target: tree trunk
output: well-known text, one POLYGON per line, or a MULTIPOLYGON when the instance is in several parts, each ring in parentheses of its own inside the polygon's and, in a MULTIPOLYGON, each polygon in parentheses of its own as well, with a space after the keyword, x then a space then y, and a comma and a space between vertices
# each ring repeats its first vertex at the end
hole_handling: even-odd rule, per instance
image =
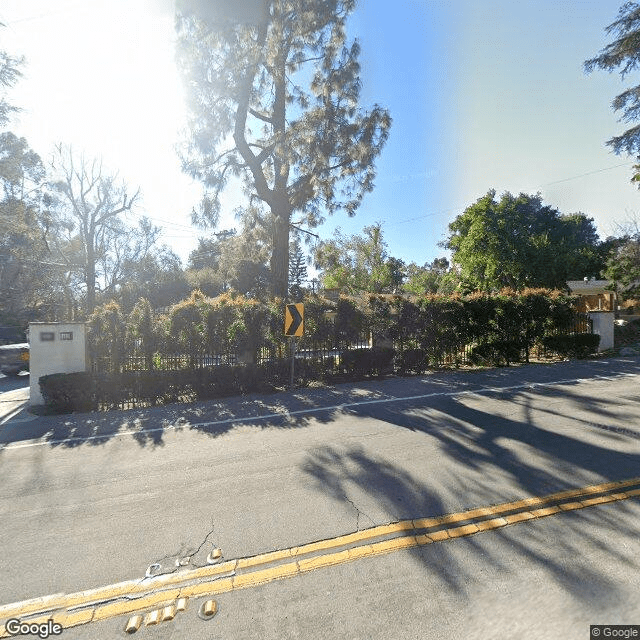
POLYGON ((288 294, 289 259, 289 232, 291 212, 291 206, 284 187, 281 193, 276 193, 270 205, 273 222, 273 228, 272 250, 270 262, 271 274, 271 287, 272 297, 287 298, 288 294))
MULTIPOLYGON (((291 204, 287 190, 287 185, 290 165, 275 153, 274 160, 274 180, 273 185, 271 211, 274 221, 271 263, 272 295, 283 299, 288 298, 289 290, 289 232, 291 212, 291 204)), ((274 75, 274 92, 273 115, 274 135, 275 139, 282 139, 286 131, 286 71, 285 66, 289 48, 283 48, 279 53, 274 75)))
POLYGON ((270 260, 271 274, 271 281, 272 297, 286 298, 288 294, 289 240, 289 215, 283 216, 282 214, 278 215, 274 211, 272 255, 270 260))
POLYGON ((93 247, 87 246, 87 253, 86 278, 87 297, 86 302, 86 313, 87 317, 92 314, 95 309, 96 296, 95 287, 95 281, 96 277, 95 268, 95 257, 93 247))

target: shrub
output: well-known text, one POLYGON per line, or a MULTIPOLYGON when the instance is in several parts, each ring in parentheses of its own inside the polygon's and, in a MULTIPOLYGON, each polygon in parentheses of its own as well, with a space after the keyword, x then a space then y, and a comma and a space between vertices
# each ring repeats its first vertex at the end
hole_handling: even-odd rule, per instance
POLYGON ((170 322, 170 334, 174 343, 179 349, 181 353, 188 354, 190 368, 195 368, 198 356, 202 355, 206 349, 206 336, 207 332, 204 318, 211 306, 211 301, 199 291, 194 291, 189 298, 171 307, 169 314, 170 322))
POLYGON ((50 410, 56 413, 69 413, 75 411, 89 411, 97 408, 95 396, 95 386, 92 374, 88 372, 79 372, 64 374, 53 374, 40 377, 39 382, 40 389, 46 405, 50 410))
POLYGON ((457 365, 458 363, 457 353, 469 340, 471 326, 468 316, 468 310, 464 303, 454 297, 447 297, 434 295, 425 297, 420 303, 420 311, 422 323, 422 328, 419 334, 419 345, 433 365, 440 365, 448 354, 455 354, 457 365))
POLYGON ((334 323, 334 344, 339 348, 348 348, 350 344, 358 341, 367 327, 367 320, 365 314, 357 305, 355 301, 341 296, 336 303, 336 317, 334 323))
POLYGON ((552 351, 562 356, 568 357, 585 358, 596 352, 600 342, 600 335, 596 334, 558 334, 560 335, 545 336, 542 341, 543 346, 548 350, 552 351))
POLYGON ((114 300, 96 308, 88 321, 88 337, 92 356, 99 367, 111 371, 117 372, 121 370, 123 356, 125 349, 126 323, 119 306, 114 300))
POLYGON ((395 349, 388 347, 374 347, 351 350, 343 352, 341 356, 342 369, 348 373, 359 375, 377 375, 391 371, 393 367, 393 361, 395 354, 395 349))
POLYGON ((401 373, 415 372, 415 373, 420 374, 424 372, 428 364, 428 357, 426 352, 423 349, 415 348, 405 350, 401 353, 398 359, 398 367, 401 373))
POLYGON ((144 356, 145 365, 147 369, 153 369, 156 363, 154 356, 159 349, 163 342, 164 335, 164 328, 163 324, 155 315, 149 301, 144 298, 140 298, 133 308, 127 320, 127 345, 131 352, 135 354, 140 353, 144 356))
POLYGON ((495 338, 473 347, 470 353, 469 358, 472 363, 479 365, 509 366, 509 364, 520 360, 521 352, 521 345, 507 340, 500 340, 495 338))
POLYGON ((593 354, 597 351, 600 341, 601 336, 598 334, 588 334, 577 334, 573 336, 575 345, 574 348, 574 352, 577 358, 585 358, 593 354))
POLYGON ((378 374, 390 373, 393 372, 393 364, 396 352, 394 348, 388 347, 374 346, 372 349, 372 361, 373 371, 378 374))
POLYGON ((112 408, 126 404, 163 404, 188 399, 211 399, 273 389, 275 385, 269 377, 271 371, 267 368, 251 364, 230 366, 221 365, 214 368, 173 371, 127 371, 117 374, 111 372, 95 373, 87 372, 44 376, 39 379, 46 406, 55 413, 96 410, 100 408, 112 408))
POLYGON ((614 324, 614 336, 615 346, 618 347, 630 344, 634 344, 640 341, 640 318, 623 325, 614 324))

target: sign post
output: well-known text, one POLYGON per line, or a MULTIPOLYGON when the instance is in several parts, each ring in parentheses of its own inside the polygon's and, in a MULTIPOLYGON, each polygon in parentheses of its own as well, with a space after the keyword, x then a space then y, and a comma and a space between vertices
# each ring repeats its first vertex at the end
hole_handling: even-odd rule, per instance
POLYGON ((304 303, 286 304, 285 311, 284 334, 292 339, 291 342, 291 382, 290 384, 292 391, 294 387, 294 375, 295 359, 296 343, 295 338, 303 336, 304 326, 304 303))
POLYGON ((291 367, 290 386, 290 390, 294 390, 294 381, 295 377, 294 375, 295 363, 296 341, 295 337, 291 337, 291 367))

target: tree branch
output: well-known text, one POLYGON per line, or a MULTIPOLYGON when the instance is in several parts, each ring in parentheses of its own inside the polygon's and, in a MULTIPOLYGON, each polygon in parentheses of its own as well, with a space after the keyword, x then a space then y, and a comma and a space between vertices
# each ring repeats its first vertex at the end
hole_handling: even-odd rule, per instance
MULTIPOLYGON (((257 64, 253 64, 247 71, 240 85, 233 137, 238 151, 253 175, 256 190, 260 198, 267 203, 272 197, 272 192, 269 187, 257 156, 252 152, 245 138, 245 130, 252 84, 257 68, 257 64)), ((265 43, 267 34, 267 21, 261 24, 258 40, 258 46, 263 47, 265 43)))
POLYGON ((248 112, 253 116, 263 121, 273 125, 273 117, 259 112, 253 108, 249 107, 248 112))

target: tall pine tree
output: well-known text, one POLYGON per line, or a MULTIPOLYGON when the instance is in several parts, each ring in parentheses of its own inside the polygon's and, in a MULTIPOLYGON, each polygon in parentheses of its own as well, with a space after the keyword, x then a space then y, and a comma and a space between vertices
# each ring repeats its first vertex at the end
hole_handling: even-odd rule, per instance
POLYGON ((287 296, 290 220, 294 212, 311 227, 318 225, 326 215, 342 210, 353 216, 365 193, 373 190, 375 173, 374 163, 388 136, 391 120, 389 113, 376 104, 367 112, 359 107, 360 89, 359 42, 348 43, 345 32, 347 16, 354 10, 355 0, 245 0, 236 4, 220 0, 179 0, 177 18, 178 35, 178 60, 187 85, 190 111, 190 138, 183 155, 184 170, 204 183, 208 192, 199 210, 193 213, 193 223, 203 226, 216 224, 219 216, 220 195, 233 175, 244 182, 256 223, 262 225, 271 237, 270 270, 273 296, 287 296))
MULTIPOLYGON (((618 70, 623 81, 630 72, 637 70, 640 63, 640 5, 636 2, 625 2, 620 9, 616 20, 606 28, 605 32, 615 38, 597 56, 584 62, 584 69, 588 74, 597 68, 611 72, 618 70)), ((637 123, 640 118, 640 84, 628 88, 613 99, 612 108, 621 114, 621 121, 628 124, 637 123)), ((617 155, 623 152, 640 158, 640 124, 635 124, 619 135, 611 138, 606 143, 617 155)), ((632 181, 640 184, 640 164, 635 164, 632 181)))
POLYGON ((302 288, 307 279, 308 275, 306 262, 306 258, 298 240, 292 244, 289 260, 289 292, 292 299, 300 300, 302 294, 302 288))

